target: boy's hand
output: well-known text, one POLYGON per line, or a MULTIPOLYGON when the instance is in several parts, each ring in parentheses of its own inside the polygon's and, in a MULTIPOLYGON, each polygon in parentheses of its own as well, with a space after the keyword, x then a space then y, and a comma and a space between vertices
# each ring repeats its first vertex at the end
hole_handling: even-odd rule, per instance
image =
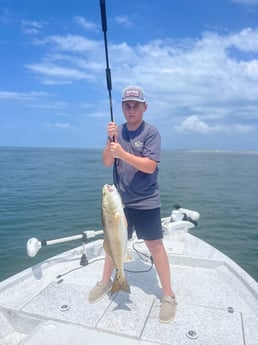
POLYGON ((107 127, 107 133, 110 140, 111 141, 117 142, 118 131, 117 130, 117 125, 113 122, 109 122, 108 126, 107 127))

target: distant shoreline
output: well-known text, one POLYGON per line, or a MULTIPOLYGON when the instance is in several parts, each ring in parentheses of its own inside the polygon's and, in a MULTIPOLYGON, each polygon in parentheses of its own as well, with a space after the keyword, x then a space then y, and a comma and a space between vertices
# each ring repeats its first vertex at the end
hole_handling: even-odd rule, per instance
POLYGON ((182 149, 184 150, 175 150, 178 151, 186 152, 201 153, 222 153, 237 154, 241 153, 248 154, 258 154, 258 151, 256 150, 195 150, 197 149, 190 150, 186 150, 182 149))
MULTIPOLYGON (((162 151, 184 152, 189 153, 218 153, 239 154, 252 154, 256 155, 258 154, 258 150, 230 150, 208 149, 189 149, 177 148, 173 149, 169 148, 163 148, 162 151)), ((66 147, 36 146, 0 146, 0 150, 3 149, 17 149, 48 150, 101 150, 104 148, 100 147, 87 147, 66 147)))

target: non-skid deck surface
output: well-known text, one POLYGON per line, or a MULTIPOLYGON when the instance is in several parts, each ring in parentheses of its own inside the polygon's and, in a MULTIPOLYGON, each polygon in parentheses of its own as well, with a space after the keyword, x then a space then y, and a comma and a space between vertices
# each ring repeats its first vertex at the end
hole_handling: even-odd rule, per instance
MULTIPOLYGON (((221 269, 196 268, 175 265, 171 267, 173 281, 179 304, 175 321, 167 325, 161 324, 158 320, 160 305, 161 290, 158 284, 155 270, 145 273, 127 273, 128 281, 131 287, 131 294, 120 292, 113 296, 106 296, 96 304, 88 304, 87 299, 88 293, 101 273, 103 263, 99 262, 81 270, 72 272, 64 277, 51 283, 28 303, 22 308, 22 312, 28 315, 45 320, 52 320, 40 325, 24 344, 29 345, 36 344, 37 340, 41 339, 41 344, 52 344, 42 342, 52 337, 54 344, 81 344, 79 338, 85 344, 96 344, 102 341, 113 343, 121 338, 122 344, 153 344, 153 343, 174 345, 179 344, 210 344, 223 345, 227 344, 244 345, 244 335, 242 329, 242 317, 236 306, 235 293, 228 284, 221 279, 221 269), (58 334, 62 334, 60 339, 58 334), (220 293, 223 288, 223 294, 220 293)), ((139 262, 125 265, 129 270, 147 270, 149 266, 139 262)))

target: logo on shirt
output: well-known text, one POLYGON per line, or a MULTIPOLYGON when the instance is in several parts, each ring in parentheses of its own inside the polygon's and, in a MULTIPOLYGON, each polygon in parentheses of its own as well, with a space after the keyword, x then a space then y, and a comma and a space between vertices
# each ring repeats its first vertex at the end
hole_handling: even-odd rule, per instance
POLYGON ((135 147, 143 147, 143 143, 140 141, 136 141, 134 144, 135 147))

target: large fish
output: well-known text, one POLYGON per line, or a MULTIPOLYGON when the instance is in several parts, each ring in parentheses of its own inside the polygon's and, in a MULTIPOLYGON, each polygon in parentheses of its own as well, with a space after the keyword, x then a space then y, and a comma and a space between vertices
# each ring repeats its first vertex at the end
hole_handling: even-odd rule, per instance
POLYGON ((102 191, 102 221, 104 233, 104 248, 106 252, 112 259, 114 265, 116 269, 116 273, 114 281, 112 288, 111 293, 113 293, 119 290, 130 292, 130 289, 125 277, 124 268, 124 262, 126 258, 127 252, 127 241, 128 237, 127 226, 127 221, 123 209, 121 198, 115 186, 104 184, 102 191))

